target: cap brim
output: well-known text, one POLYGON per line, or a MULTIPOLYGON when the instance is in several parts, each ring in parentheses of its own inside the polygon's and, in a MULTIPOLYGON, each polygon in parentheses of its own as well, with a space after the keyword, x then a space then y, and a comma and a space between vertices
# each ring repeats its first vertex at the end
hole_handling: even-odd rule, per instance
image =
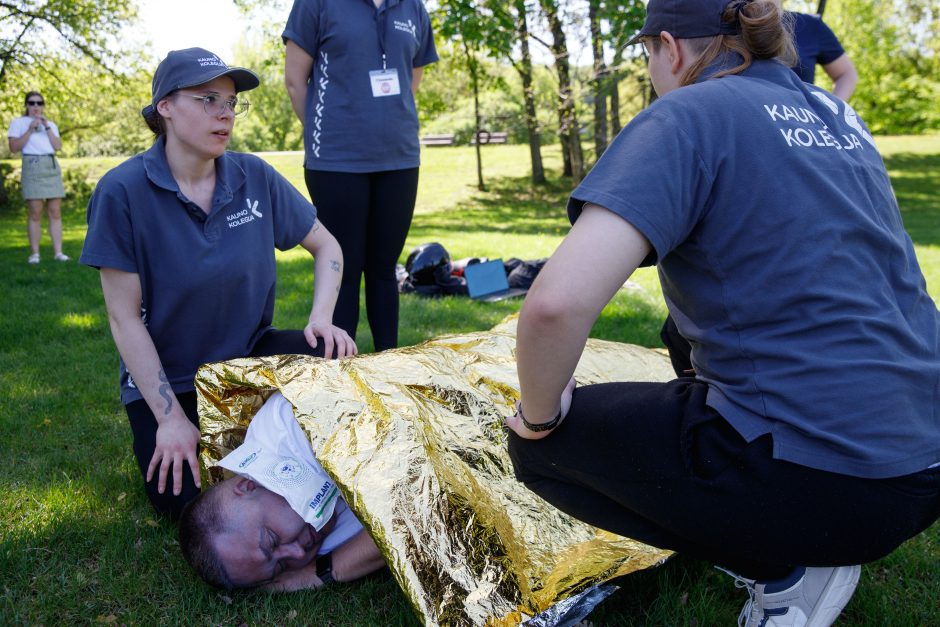
POLYGON ((187 84, 177 86, 177 89, 186 88, 204 84, 223 76, 227 76, 233 80, 236 92, 243 92, 252 90, 260 85, 260 78, 253 72, 245 68, 235 67, 230 67, 216 73, 211 73, 201 76, 198 81, 187 84))
POLYGON ((623 46, 626 47, 634 45, 640 43, 643 38, 649 36, 649 35, 642 30, 637 33, 623 46))

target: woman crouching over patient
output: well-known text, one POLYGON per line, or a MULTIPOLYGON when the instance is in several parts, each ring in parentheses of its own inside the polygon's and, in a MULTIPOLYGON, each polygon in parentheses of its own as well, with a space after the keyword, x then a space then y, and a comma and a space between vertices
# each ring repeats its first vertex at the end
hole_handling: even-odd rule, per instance
POLYGON ((156 136, 154 146, 105 174, 88 204, 88 231, 80 262, 98 268, 112 332, 120 357, 121 398, 132 426, 134 450, 150 501, 157 510, 176 518, 184 504, 200 492, 197 448, 200 435, 193 378, 202 363, 238 357, 294 353, 341 357, 357 353, 349 335, 331 323, 342 272, 342 251, 333 236, 317 221, 316 208, 270 166, 254 155, 226 152, 236 118, 249 109, 243 93, 258 86, 258 77, 248 69, 228 67, 218 56, 200 47, 170 52, 159 65, 152 80, 152 100, 141 113, 156 136), (279 330, 272 327, 276 279, 275 249, 287 250, 299 245, 314 257, 315 284, 309 321, 303 330, 279 330))
POLYGON ((649 75, 660 98, 624 129, 568 201, 572 229, 540 274, 521 309, 517 352, 522 404, 510 420, 510 450, 519 480, 557 507, 600 528, 722 565, 751 593, 738 620, 743 626, 830 625, 853 595, 863 563, 879 559, 932 524, 940 514, 940 315, 929 295, 883 164, 870 132, 848 104, 801 80, 789 69, 794 57, 790 33, 774 0, 649 1, 646 22, 638 37, 649 53, 649 75), (572 376, 593 324, 606 304, 638 266, 656 264, 669 314, 663 335, 679 378, 665 383, 617 383, 577 388, 572 376))

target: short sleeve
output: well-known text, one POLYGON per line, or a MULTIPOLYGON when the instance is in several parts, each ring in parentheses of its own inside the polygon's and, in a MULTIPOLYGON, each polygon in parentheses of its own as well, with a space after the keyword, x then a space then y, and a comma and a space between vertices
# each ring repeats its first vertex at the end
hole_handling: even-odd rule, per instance
POLYGON ((53 132, 56 137, 60 137, 59 129, 58 129, 57 125, 53 122, 49 121, 49 126, 53 132))
POLYGON ((132 273, 138 273, 133 230, 127 197, 123 186, 110 184, 106 176, 99 183, 89 202, 87 213, 88 228, 80 259, 81 263, 100 269, 104 267, 116 269, 132 273))
POLYGON ((569 219, 575 223, 585 203, 589 202, 608 209, 629 222, 643 234, 653 247, 657 258, 650 257, 643 264, 648 265, 663 257, 684 241, 703 215, 711 187, 712 178, 688 135, 682 131, 680 122, 672 117, 647 109, 639 114, 615 139, 588 175, 571 195, 568 204, 569 219))
POLYGON ((836 60, 844 54, 844 49, 833 31, 820 19, 818 23, 818 34, 819 48, 817 56, 818 63, 822 65, 826 65, 836 60))
POLYGON ((425 6, 420 0, 416 0, 419 6, 422 35, 419 45, 414 58, 413 67, 417 68, 428 65, 437 61, 439 57, 436 51, 431 24, 430 18, 425 6))
POLYGON ((274 217, 274 238, 275 246, 280 250, 288 250, 296 246, 306 237, 316 220, 316 210, 312 203, 281 175, 265 162, 264 166, 267 170, 274 217))
POLYGON ((290 12, 282 37, 283 44, 292 41, 314 59, 319 49, 320 5, 319 0, 295 0, 290 12))
POLYGON ((23 117, 12 119, 8 131, 8 137, 17 138, 21 137, 26 131, 28 127, 28 119, 23 117))

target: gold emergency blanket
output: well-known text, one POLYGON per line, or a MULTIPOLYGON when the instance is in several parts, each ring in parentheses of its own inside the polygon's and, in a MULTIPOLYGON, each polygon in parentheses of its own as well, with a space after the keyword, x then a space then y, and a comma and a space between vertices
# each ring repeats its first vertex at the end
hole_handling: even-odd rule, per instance
MULTIPOLYGON (((441 337, 416 346, 340 360, 326 360, 296 355, 232 360, 202 366, 197 376, 204 462, 207 468, 241 443, 248 422, 267 397, 277 389, 293 404, 297 419, 310 438, 316 456, 377 543, 400 586, 426 625, 516 625, 589 586, 662 562, 670 553, 592 527, 560 512, 515 480, 507 449, 503 417, 511 414, 519 393, 514 353, 516 320, 512 317, 489 331, 441 337)), ((664 381, 675 377, 667 357, 654 351, 630 345, 590 339, 575 374, 579 384, 613 381, 664 381)), ((221 479, 220 469, 213 469, 211 481, 221 479)))

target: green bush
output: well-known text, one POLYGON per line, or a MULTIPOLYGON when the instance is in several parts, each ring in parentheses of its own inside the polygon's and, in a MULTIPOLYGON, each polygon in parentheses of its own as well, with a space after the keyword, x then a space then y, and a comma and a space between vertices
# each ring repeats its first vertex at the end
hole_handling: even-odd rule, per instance
POLYGON ((72 163, 66 168, 62 168, 63 180, 66 196, 69 200, 69 204, 78 206, 82 208, 86 206, 94 189, 95 183, 92 179, 90 171, 88 166, 72 163))
MULTIPOLYGON (((96 182, 95 173, 92 169, 91 164, 76 163, 74 159, 69 164, 62 166, 62 173, 66 199, 63 205, 63 210, 68 210, 74 208, 84 209, 93 191, 96 182)), ((24 202, 22 198, 21 171, 20 161, 0 161, 0 212, 10 212, 17 211, 24 207, 24 202)))
POLYGON ((20 178, 20 173, 21 167, 17 164, 9 162, 0 162, 0 211, 12 211, 22 206, 22 202, 20 178))

